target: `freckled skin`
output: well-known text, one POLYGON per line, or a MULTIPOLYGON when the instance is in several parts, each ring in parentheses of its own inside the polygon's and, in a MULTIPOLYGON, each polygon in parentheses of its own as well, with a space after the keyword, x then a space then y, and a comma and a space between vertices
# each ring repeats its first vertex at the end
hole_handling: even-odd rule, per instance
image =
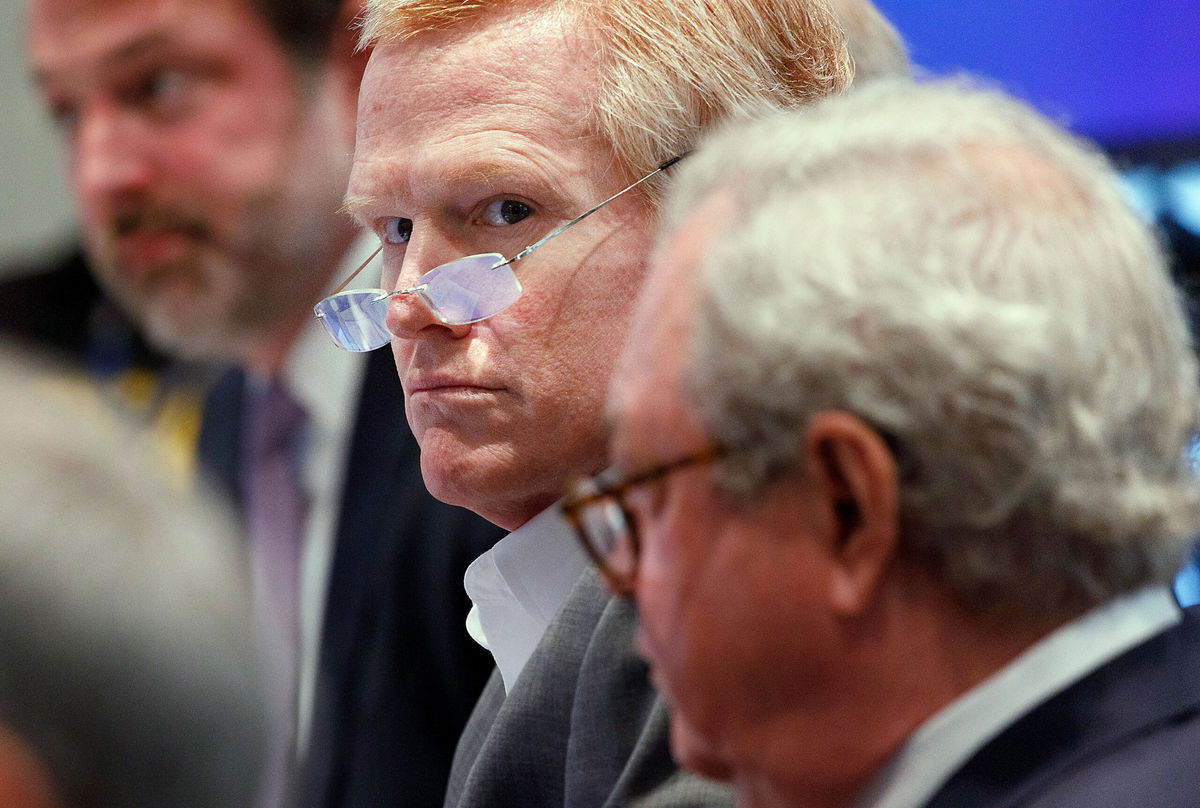
MULTIPOLYGON (((403 289, 432 267, 471 254, 494 251, 509 256, 624 187, 630 179, 617 170, 609 147, 586 127, 595 87, 589 45, 573 27, 509 11, 490 14, 485 25, 463 32, 423 34, 400 45, 382 45, 373 53, 364 77, 356 149, 349 191, 358 220, 384 237, 388 222, 400 217, 412 222, 409 241, 384 247, 385 283, 403 289), (520 201, 530 213, 521 220, 506 224, 494 216, 504 199, 520 201), (537 59, 528 58, 530 41, 537 42, 537 59)), ((397 370, 405 387, 407 415, 422 448, 422 467, 429 489, 441 500, 466 506, 505 528, 516 528, 556 500, 572 477, 595 472, 607 464, 602 402, 651 244, 654 216, 642 197, 633 192, 514 265, 525 293, 510 309, 469 326, 443 326, 411 295, 393 299, 390 317, 397 370)))

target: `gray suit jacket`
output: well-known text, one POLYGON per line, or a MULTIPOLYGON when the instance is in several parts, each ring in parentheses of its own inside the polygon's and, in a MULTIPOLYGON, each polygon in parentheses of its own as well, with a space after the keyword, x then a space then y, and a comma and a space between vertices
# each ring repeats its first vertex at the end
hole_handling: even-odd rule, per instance
POLYGON ((594 570, 588 566, 506 698, 499 673, 494 671, 459 741, 445 804, 446 808, 600 808, 604 806, 729 806, 733 801, 728 789, 679 770, 669 754, 667 716, 662 702, 647 679, 647 667, 633 647, 636 617, 632 603, 608 595, 594 570))

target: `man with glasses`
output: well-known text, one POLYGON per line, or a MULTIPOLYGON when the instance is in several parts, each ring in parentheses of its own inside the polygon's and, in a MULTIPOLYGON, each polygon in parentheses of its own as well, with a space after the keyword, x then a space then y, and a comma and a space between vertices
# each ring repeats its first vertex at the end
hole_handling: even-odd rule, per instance
POLYGON ((312 305, 373 248, 339 209, 350 167, 357 95, 366 56, 355 51, 351 24, 360 6, 345 0, 30 0, 29 51, 37 86, 63 134, 91 264, 104 288, 139 322, 157 346, 177 356, 238 366, 218 383, 207 404, 200 442, 201 461, 227 484, 244 515, 259 615, 275 629, 276 691, 288 721, 276 733, 267 804, 375 808, 380 805, 439 806, 457 737, 491 669, 491 658, 460 632, 469 605, 459 582, 468 562, 497 540, 501 531, 468 512, 432 500, 420 479, 417 446, 407 426, 394 416, 403 397, 387 356, 357 358, 333 347, 311 315, 312 305))
POLYGON ((514 532, 472 564, 465 583, 474 603, 467 630, 492 652, 498 666, 460 742, 446 802, 448 806, 696 805, 728 802, 725 790, 679 773, 667 750, 665 713, 631 647, 634 615, 628 603, 608 597, 554 505, 568 481, 607 464, 602 401, 649 253, 662 183, 703 130, 732 115, 800 105, 845 87, 851 73, 843 39, 824 0, 692 3, 675 0, 563 0, 516 4, 381 0, 367 3, 363 40, 374 48, 364 79, 347 209, 382 241, 380 288, 349 289, 318 305, 317 314, 345 348, 367 349, 390 340, 426 482, 437 497, 473 510, 514 532))
POLYGON ((635 598, 641 621, 638 643, 672 707, 672 745, 685 767, 726 773, 745 806, 801 805, 816 808, 1076 808, 1196 805, 1200 783, 1200 609, 1180 610, 1168 584, 1200 522, 1200 496, 1187 452, 1200 421, 1200 390, 1185 317, 1157 240, 1125 200, 1116 174, 1101 157, 1014 100, 960 85, 884 84, 721 133, 681 166, 666 207, 664 234, 610 392, 613 469, 576 486, 563 505, 612 589, 635 598))

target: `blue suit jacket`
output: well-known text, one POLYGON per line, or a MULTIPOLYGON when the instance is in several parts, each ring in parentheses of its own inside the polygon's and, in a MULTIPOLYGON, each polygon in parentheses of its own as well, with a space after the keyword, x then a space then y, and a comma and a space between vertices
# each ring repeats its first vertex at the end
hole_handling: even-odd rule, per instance
MULTIPOLYGON (((438 502, 426 491, 419 469, 419 449, 404 418, 402 393, 389 351, 375 351, 370 356, 357 411, 336 538, 323 627, 310 753, 301 765, 297 805, 315 808, 377 808, 381 806, 441 806, 457 738, 494 664, 490 655, 471 640, 463 625, 470 605, 461 584, 466 566, 505 533, 468 511, 438 502)), ((200 442, 200 459, 238 503, 241 477, 239 456, 244 376, 235 370, 218 381, 208 399, 200 442)))
POLYGON ((1185 609, 1183 622, 1122 655, 1025 715, 976 753, 927 804, 927 808, 1195 808, 1200 805, 1200 608, 1185 609))

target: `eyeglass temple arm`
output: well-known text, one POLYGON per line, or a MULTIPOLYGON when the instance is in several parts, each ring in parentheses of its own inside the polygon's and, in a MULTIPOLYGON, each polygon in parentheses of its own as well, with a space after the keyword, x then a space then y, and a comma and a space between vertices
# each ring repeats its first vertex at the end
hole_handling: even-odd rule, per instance
MULTIPOLYGON (((525 248, 511 258, 496 266, 501 266, 515 262, 523 258, 550 240, 604 207, 614 200, 672 166, 689 155, 692 151, 687 151, 673 157, 659 165, 656 169, 579 216, 556 229, 541 239, 525 248)), ((382 242, 329 296, 335 295, 343 291, 358 274, 381 252, 384 246, 382 242)))
POLYGON ((372 252, 370 256, 359 265, 334 291, 327 296, 335 295, 343 291, 358 274, 380 253, 384 246, 382 241, 379 246, 372 252))
POLYGON ((669 168, 689 155, 690 151, 675 156, 661 164, 648 174, 572 220, 567 222, 536 242, 528 246, 512 257, 498 266, 513 263, 523 258, 547 242, 590 216, 621 196, 669 168))

